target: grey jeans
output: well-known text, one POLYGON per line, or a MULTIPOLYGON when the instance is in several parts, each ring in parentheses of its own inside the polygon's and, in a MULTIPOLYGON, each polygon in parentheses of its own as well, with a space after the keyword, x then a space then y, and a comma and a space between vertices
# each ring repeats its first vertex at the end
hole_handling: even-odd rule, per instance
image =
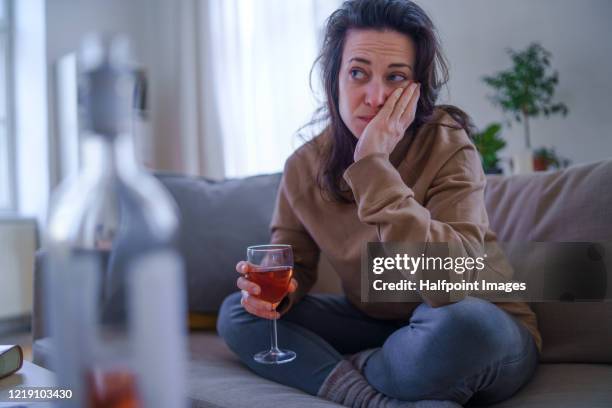
POLYGON ((270 322, 250 314, 240 305, 240 292, 227 296, 221 308, 217 326, 219 334, 227 344, 250 369, 262 377, 293 387, 315 395, 327 376, 344 355, 372 348, 378 349, 368 358, 363 372, 369 383, 379 391, 391 397, 409 401, 425 400, 450 400, 470 406, 493 403, 504 400, 516 393, 533 376, 538 364, 539 354, 532 336, 523 325, 510 315, 490 302, 470 297, 456 303, 434 308, 423 303, 417 307, 408 321, 379 320, 368 317, 339 295, 307 295, 278 321, 279 347, 295 351, 298 356, 293 362, 276 366, 258 364, 253 359, 254 353, 270 348, 270 322))

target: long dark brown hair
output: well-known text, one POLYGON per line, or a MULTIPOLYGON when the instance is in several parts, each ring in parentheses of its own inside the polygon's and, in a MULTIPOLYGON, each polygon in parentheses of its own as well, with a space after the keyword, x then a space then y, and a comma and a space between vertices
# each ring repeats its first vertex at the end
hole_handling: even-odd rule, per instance
MULTIPOLYGON (((448 81, 448 65, 442 52, 433 23, 423 10, 410 0, 348 0, 327 19, 325 34, 321 51, 311 68, 311 76, 316 67, 320 68, 321 78, 326 100, 317 110, 312 120, 305 127, 322 122, 327 124, 325 131, 330 133, 329 143, 322 147, 321 157, 323 161, 317 178, 320 189, 332 200, 343 203, 353 202, 352 197, 342 179, 343 172, 353 163, 354 152, 357 141, 342 120, 339 111, 339 74, 346 35, 349 29, 393 30, 406 35, 412 39, 416 47, 416 59, 413 79, 421 85, 420 96, 417 106, 415 119, 406 132, 417 132, 420 127, 431 120, 437 99, 442 86, 448 81)), ((470 118, 458 108, 446 105, 438 107, 448 112, 458 124, 462 128, 471 136, 472 128, 470 118)))

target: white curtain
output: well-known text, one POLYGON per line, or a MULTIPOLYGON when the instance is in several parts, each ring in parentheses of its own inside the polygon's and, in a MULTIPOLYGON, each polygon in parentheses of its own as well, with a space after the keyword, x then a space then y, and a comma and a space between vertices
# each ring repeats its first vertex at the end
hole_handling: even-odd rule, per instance
MULTIPOLYGON (((340 0, 151 0, 144 14, 148 16, 146 36, 140 40, 149 47, 144 59, 150 73, 154 168, 215 178, 236 177, 281 171, 285 160, 302 142, 295 132, 309 120, 317 104, 309 87, 309 72, 318 51, 324 21, 339 4, 340 0)), ((318 86, 319 80, 315 75, 312 86, 318 86)))
MULTIPOLYGON (((208 34, 211 40, 208 57, 204 63, 211 64, 214 87, 214 93, 222 136, 225 177, 236 177, 280 171, 286 159, 302 142, 295 132, 309 121, 318 103, 309 88, 309 72, 318 52, 321 32, 325 18, 340 4, 339 0, 209 0, 208 5, 208 34)), ((318 90, 319 78, 315 75, 313 79, 313 87, 318 90)))
POLYGON ((204 176, 213 179, 224 178, 223 144, 213 86, 213 77, 208 57, 211 38, 209 34, 208 15, 210 1, 203 0, 149 0, 143 10, 147 28, 141 42, 147 48, 143 59, 150 77, 151 127, 153 142, 152 167, 157 170, 204 176))

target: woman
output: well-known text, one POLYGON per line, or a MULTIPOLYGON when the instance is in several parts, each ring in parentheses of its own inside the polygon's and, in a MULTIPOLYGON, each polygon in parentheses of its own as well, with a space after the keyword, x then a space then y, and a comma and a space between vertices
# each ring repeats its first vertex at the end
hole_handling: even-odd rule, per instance
MULTIPOLYGON (((534 314, 525 303, 493 303, 471 297, 449 304, 424 298, 422 303, 361 303, 360 298, 360 259, 363 243, 372 241, 443 242, 469 249, 495 241, 495 235, 490 231, 484 201, 485 179, 477 152, 469 137, 469 118, 457 108, 435 106, 438 93, 448 76, 432 22, 418 6, 407 0, 349 0, 328 19, 323 49, 319 58, 327 98, 326 107, 328 125, 324 132, 293 154, 286 163, 271 226, 273 242, 293 245, 296 271, 288 295, 278 307, 257 298, 259 287, 241 276, 237 279, 240 292, 229 296, 221 307, 218 325, 219 333, 246 365, 262 376, 348 406, 368 407, 415 406, 408 401, 443 400, 450 404, 490 404, 510 397, 529 380, 536 368, 542 344, 534 314), (264 366, 251 359, 269 337, 267 319, 281 316, 279 334, 285 347, 298 352, 297 360, 281 366, 264 366), (344 296, 306 295, 316 280, 316 265, 322 250, 341 279, 344 296)), ((504 259, 492 257, 487 262, 498 268, 505 267, 504 259)), ((242 274, 248 271, 248 264, 240 261, 236 270, 242 274)))

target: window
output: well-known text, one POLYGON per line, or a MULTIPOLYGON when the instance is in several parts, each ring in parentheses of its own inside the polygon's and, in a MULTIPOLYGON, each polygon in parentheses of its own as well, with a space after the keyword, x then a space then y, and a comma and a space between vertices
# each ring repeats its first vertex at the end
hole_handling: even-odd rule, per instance
POLYGON ((11 52, 12 37, 11 36, 11 3, 7 0, 0 0, 0 212, 7 212, 15 209, 14 176, 14 143, 12 129, 12 92, 10 79, 12 75, 11 52))
MULTIPOLYGON (((281 171, 286 158, 304 141, 295 134, 298 129, 309 121, 318 104, 312 94, 309 84, 309 72, 318 52, 321 32, 325 18, 341 3, 336 0, 269 0, 260 2, 249 0, 218 0, 207 3, 210 8, 208 26, 213 40, 208 60, 213 66, 216 99, 219 112, 224 151, 225 173, 226 177, 242 177, 257 174, 281 171)), ((315 74, 313 78, 313 85, 317 91, 318 78, 315 74)))

